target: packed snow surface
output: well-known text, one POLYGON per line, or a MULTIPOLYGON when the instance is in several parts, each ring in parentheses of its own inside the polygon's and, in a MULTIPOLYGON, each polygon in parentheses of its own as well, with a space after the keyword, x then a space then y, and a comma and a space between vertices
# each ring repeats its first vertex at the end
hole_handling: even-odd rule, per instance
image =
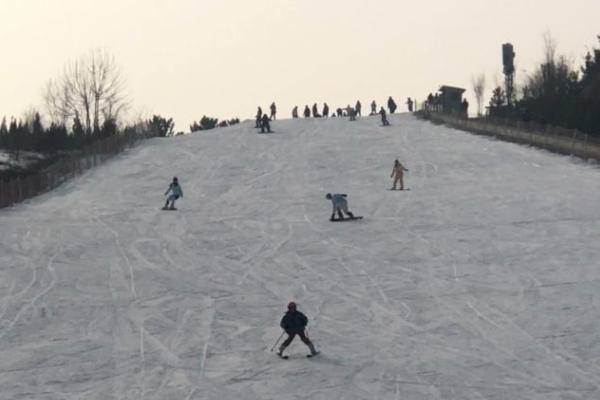
POLYGON ((409 115, 395 115, 391 127, 381 128, 378 118, 274 121, 274 134, 257 135, 252 123, 174 138, 150 140, 47 195, 0 212, 0 397, 4 399, 84 400, 127 399, 243 399, 403 399, 509 400, 600 399, 600 169, 582 161, 418 121, 409 115), (290 359, 284 362, 269 351, 281 333, 278 324, 290 299, 309 317, 308 333, 323 354, 308 360, 308 349, 297 339, 289 348, 290 359), (331 224, 327 192, 348 194, 350 209, 364 220, 331 224), (178 176, 186 196, 177 202, 178 212, 161 211, 164 192, 173 176, 178 176), (392 163, 397 157, 409 170, 404 179, 410 191, 390 191, 392 163))

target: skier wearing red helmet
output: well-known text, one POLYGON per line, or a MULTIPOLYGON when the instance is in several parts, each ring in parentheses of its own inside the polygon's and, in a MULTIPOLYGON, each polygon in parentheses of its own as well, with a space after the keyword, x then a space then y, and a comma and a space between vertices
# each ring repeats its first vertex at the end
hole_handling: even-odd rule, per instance
POLYGON ((302 312, 298 311, 296 303, 292 301, 293 302, 288 303, 288 310, 282 319, 280 325, 283 330, 288 334, 288 338, 283 342, 279 348, 278 356, 284 357, 283 352, 293 340, 297 334, 303 342, 308 346, 311 352, 311 355, 316 355, 318 353, 313 344, 305 333, 305 328, 308 323, 308 319, 302 312))

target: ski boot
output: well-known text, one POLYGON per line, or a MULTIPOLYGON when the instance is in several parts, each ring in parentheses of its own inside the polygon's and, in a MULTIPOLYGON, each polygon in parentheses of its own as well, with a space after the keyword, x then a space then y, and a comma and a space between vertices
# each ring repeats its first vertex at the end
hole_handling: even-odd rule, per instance
POLYGON ((283 354, 283 352, 285 349, 285 347, 283 345, 279 347, 277 354, 280 358, 284 359, 288 359, 288 356, 283 354))
POLYGON ((319 354, 319 351, 316 350, 314 346, 314 344, 310 343, 308 346, 311 352, 307 357, 311 357, 315 356, 319 354))

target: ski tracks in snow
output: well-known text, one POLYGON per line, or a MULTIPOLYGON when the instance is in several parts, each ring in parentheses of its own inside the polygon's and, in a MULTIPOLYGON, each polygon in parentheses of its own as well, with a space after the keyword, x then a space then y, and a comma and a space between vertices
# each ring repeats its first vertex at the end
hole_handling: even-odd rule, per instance
MULTIPOLYGON (((596 392, 599 386, 596 378, 575 366, 543 345, 496 308, 492 307, 481 299, 477 299, 472 295, 465 297, 459 294, 449 297, 442 299, 435 294, 451 289, 445 280, 439 278, 431 265, 439 263, 433 260, 443 258, 442 262, 452 265, 455 287, 464 288, 457 272, 457 263, 451 253, 447 253, 452 247, 442 239, 440 245, 435 243, 407 227, 406 231, 423 244, 424 256, 431 257, 428 280, 436 286, 431 292, 439 307, 449 310, 447 316, 454 316, 451 320, 479 335, 496 349, 508 356, 506 361, 496 360, 496 365, 507 373, 519 375, 523 385, 543 391, 564 391, 579 395, 583 399, 587 398, 590 392, 596 392), (556 386, 555 382, 563 380, 566 371, 589 386, 576 388, 556 386), (506 362, 514 363, 515 359, 521 365, 521 372, 506 362), (537 360, 534 365, 527 361, 531 357, 537 360), (556 363, 563 366, 559 371, 555 371, 556 363), (523 356, 533 351, 536 356, 523 356), (542 362, 545 358, 549 362, 542 362)), ((502 385, 495 389, 493 384, 488 387, 484 385, 480 388, 473 384, 469 389, 474 391, 477 396, 486 398, 488 390, 496 391, 506 389, 502 385)), ((431 208, 441 217, 437 203, 430 204, 431 208)), ((396 217, 398 224, 402 220, 396 217)), ((422 157, 421 152, 414 152, 422 157)), ((429 165, 423 160, 422 165, 429 165)), ((465 292, 462 288, 458 293, 465 292)), ((427 179, 426 173, 423 178, 427 179)))
MULTIPOLYGON (((488 399, 594 398, 598 391, 598 366, 579 353, 588 350, 543 340, 552 326, 538 327, 530 304, 545 301, 552 286, 569 282, 542 279, 536 271, 521 270, 514 260, 520 248, 494 232, 493 218, 485 218, 491 204, 510 205, 495 186, 508 164, 489 172, 490 181, 479 178, 489 159, 501 158, 504 150, 490 141, 485 160, 475 153, 481 139, 394 114, 392 128, 372 129, 377 118, 292 121, 282 123, 278 134, 257 136, 249 124, 188 137, 151 141, 138 153, 109 162, 40 204, 19 236, 23 249, 9 248, 11 264, 19 268, 18 273, 7 270, 0 301, 0 341, 25 332, 27 317, 37 308, 63 305, 54 298, 74 296, 67 311, 91 312, 80 321, 59 320, 46 334, 61 340, 66 325, 82 324, 77 343, 90 343, 100 350, 88 359, 78 351, 76 367, 61 360, 60 340, 46 345, 63 364, 45 364, 38 386, 40 397, 57 390, 54 365, 87 370, 82 377, 63 379, 64 398, 165 399, 273 398, 488 399), (320 358, 282 362, 268 352, 279 332, 276 325, 289 299, 297 300, 310 319, 309 334, 324 351, 320 358), (180 175, 186 195, 178 212, 168 213, 140 204, 158 198, 149 192, 174 175, 180 175), (330 209, 325 192, 347 190, 352 210, 366 216, 363 222, 332 224, 327 221, 330 209), (385 192, 394 156, 407 165, 406 192, 385 192), (50 239, 69 245, 47 245, 32 228, 50 221, 67 236, 50 239), (459 203, 470 195, 489 202, 473 210, 482 221, 471 222, 459 203), (471 193, 461 193, 460 184, 466 184, 471 193), (119 184, 129 188, 111 193, 119 184)), ((18 361, 6 364, 18 379, 38 373, 18 361)), ((530 223, 540 216, 521 213, 514 226, 536 234, 530 223)), ((563 327, 582 329, 584 315, 573 312, 573 316, 561 321, 563 327)), ((555 210, 548 199, 543 220, 549 227, 556 223, 555 210)), ((2 379, 12 399, 30 394, 2 379)), ((306 349, 297 341, 290 350, 294 356, 306 349)), ((16 351, 31 352, 38 343, 27 343, 16 351)), ((534 258, 541 246, 528 250, 528 257, 534 258)), ((584 275, 593 283, 593 270, 584 275)))
MULTIPOLYGON (((51 290, 53 289, 57 281, 56 272, 53 265, 56 258, 62 253, 62 246, 57 246, 52 255, 49 259, 46 265, 46 269, 50 278, 50 279, 46 286, 40 291, 34 295, 22 306, 20 308, 12 320, 6 323, 3 323, 0 329, 0 340, 8 333, 9 333, 25 313, 34 308, 37 301, 44 296, 51 290)), ((35 267, 32 267, 33 270, 32 279, 29 285, 21 293, 28 291, 33 288, 36 283, 41 283, 38 279, 38 275, 35 267)), ((6 312, 7 306, 6 306, 3 313, 0 317, 0 321, 6 312)), ((15 295, 10 298, 5 300, 7 305, 9 300, 14 299, 15 295)))

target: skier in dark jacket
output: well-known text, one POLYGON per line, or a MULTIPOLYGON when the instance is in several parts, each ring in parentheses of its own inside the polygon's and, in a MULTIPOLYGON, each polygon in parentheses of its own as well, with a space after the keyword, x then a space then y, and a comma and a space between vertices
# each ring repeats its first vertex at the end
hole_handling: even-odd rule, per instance
POLYGON ((294 107, 292 111, 292 118, 297 119, 298 117, 298 106, 294 106, 294 107))
POLYGON ((272 104, 270 106, 270 118, 271 120, 275 120, 276 118, 276 106, 274 102, 272 102, 272 104))
POLYGON ((288 310, 282 319, 280 323, 281 328, 288 334, 288 338, 283 342, 279 348, 278 356, 283 356, 283 352, 291 343, 297 334, 303 342, 309 347, 312 355, 316 355, 318 353, 313 344, 305 333, 305 328, 308 323, 308 319, 304 314, 297 310, 296 302, 290 302, 288 305, 288 310))
POLYGON ((323 109, 322 114, 323 112, 323 117, 325 118, 329 117, 329 105, 328 107, 327 103, 324 103, 323 109))
POLYGON ((261 121, 261 133, 265 133, 265 129, 268 133, 271 133, 270 124, 270 120, 269 116, 265 113, 266 114, 263 114, 261 121))
POLYGON ((357 101, 355 107, 355 111, 356 115, 360 117, 362 116, 361 111, 362 106, 360 102, 361 101, 357 101))
POLYGON ((388 108, 391 114, 394 114, 395 110, 396 110, 397 106, 395 102, 392 98, 393 97, 389 96, 387 104, 388 104, 388 108))

